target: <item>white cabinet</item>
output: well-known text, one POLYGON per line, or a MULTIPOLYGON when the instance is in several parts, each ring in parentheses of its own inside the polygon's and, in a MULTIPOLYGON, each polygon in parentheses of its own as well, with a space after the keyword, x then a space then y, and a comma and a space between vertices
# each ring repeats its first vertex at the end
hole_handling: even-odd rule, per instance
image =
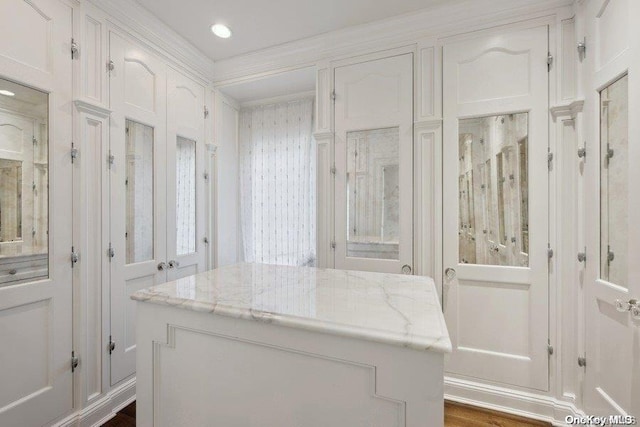
POLYGON ((169 67, 160 59, 118 33, 112 31, 109 36, 111 69, 109 74, 110 94, 110 157, 104 160, 109 162, 110 228, 108 267, 110 271, 110 320, 109 347, 111 366, 110 384, 115 385, 135 373, 135 305, 128 297, 137 290, 202 271, 205 267, 204 178, 204 100, 205 90, 203 85, 169 67))

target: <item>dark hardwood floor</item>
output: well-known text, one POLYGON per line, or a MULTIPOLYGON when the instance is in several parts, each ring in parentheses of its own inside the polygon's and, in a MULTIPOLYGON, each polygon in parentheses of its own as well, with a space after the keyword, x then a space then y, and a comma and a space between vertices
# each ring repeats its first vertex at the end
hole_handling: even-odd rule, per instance
MULTIPOLYGON (((529 419, 508 414, 447 401, 445 403, 445 427, 536 427, 540 426, 549 427, 552 425, 545 422, 529 419)), ((129 405, 118 412, 116 416, 103 425, 103 427, 135 427, 136 423, 135 419, 136 415, 136 403, 134 402, 129 405)), ((197 426, 183 426, 186 427, 199 427, 197 426)))

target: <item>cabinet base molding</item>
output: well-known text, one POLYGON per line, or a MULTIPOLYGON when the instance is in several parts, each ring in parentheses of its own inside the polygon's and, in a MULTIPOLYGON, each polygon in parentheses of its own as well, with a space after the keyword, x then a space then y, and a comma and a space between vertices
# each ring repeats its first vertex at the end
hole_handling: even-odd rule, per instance
POLYGON ((77 411, 58 422, 53 425, 53 427, 99 427, 115 416, 117 412, 128 405, 136 399, 136 378, 134 377, 124 382, 107 393, 101 398, 87 407, 77 411))
POLYGON ((565 416, 584 416, 584 412, 580 410, 571 402, 559 400, 551 396, 502 387, 451 377, 445 377, 445 399, 451 401, 475 406, 538 420, 549 422, 556 426, 566 426, 565 416))

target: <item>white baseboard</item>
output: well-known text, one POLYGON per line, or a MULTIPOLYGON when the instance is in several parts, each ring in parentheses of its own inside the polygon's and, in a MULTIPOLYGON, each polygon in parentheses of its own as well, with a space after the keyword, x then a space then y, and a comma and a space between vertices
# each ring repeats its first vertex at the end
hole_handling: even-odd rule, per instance
POLYGON ((130 379, 108 392, 101 398, 87 407, 75 412, 52 426, 54 427, 99 427, 106 422, 115 416, 117 412, 135 400, 136 386, 136 377, 130 379))
POLYGON ((556 426, 566 426, 565 417, 569 415, 576 416, 584 416, 583 412, 576 407, 573 403, 559 400, 549 396, 485 384, 457 378, 445 377, 445 399, 457 402, 525 417, 549 422, 556 426))

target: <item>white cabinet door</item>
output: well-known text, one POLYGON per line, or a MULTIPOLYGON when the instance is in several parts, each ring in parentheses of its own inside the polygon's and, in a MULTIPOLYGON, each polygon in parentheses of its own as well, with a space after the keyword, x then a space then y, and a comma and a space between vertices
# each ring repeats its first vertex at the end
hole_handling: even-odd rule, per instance
POLYGON ((161 61, 122 37, 112 32, 110 36, 110 58, 113 63, 113 69, 110 73, 110 106, 113 111, 110 121, 110 150, 112 158, 110 169, 110 228, 112 255, 109 263, 111 275, 110 293, 111 313, 111 384, 115 384, 135 373, 135 305, 129 296, 140 289, 165 282, 167 274, 166 165, 166 67, 161 61))
MULTIPOLYGON (((72 61, 69 53, 72 34, 72 9, 68 4, 54 0, 0 1, 0 89, 11 90, 22 107, 34 107, 45 121, 36 144, 32 139, 34 128, 16 123, 0 123, 0 158, 6 173, 0 179, 2 199, 12 190, 15 197, 19 192, 19 184, 9 188, 8 152, 21 157, 22 171, 13 177, 30 183, 22 191, 34 192, 27 199, 33 200, 30 207, 17 196, 12 204, 2 203, 2 230, 12 233, 0 243, 0 260, 4 264, 18 255, 43 257, 36 275, 17 285, 5 280, 0 287, 0 425, 8 427, 42 426, 72 411, 72 373, 71 366, 72 336, 72 273, 70 258, 72 242, 72 181, 69 151, 72 138, 72 61), (10 210, 18 214, 12 218, 5 217, 10 210), (29 221, 21 221, 26 216, 30 216, 29 221)), ((17 263, 6 272, 9 278, 33 273, 33 265, 17 263)), ((3 108, 11 110, 15 107, 7 97, 3 97, 3 108)))
POLYGON ((587 135, 586 190, 586 228, 587 232, 586 289, 586 367, 584 407, 586 413, 599 416, 614 415, 640 417, 640 304, 640 265, 637 258, 640 253, 640 228, 637 221, 640 210, 640 194, 638 187, 640 171, 636 164, 640 158, 640 46, 640 30, 632 18, 640 15, 640 3, 632 0, 609 1, 593 0, 586 4, 587 36, 592 48, 587 50, 586 58, 588 93, 585 104, 585 119, 587 135))
POLYGON ((335 163, 336 168, 335 209, 335 268, 396 273, 411 273, 413 262, 413 215, 412 211, 413 185, 413 56, 411 53, 338 67, 335 71, 335 163))
POLYGON ((205 224, 205 183, 204 170, 206 160, 204 134, 204 87, 198 83, 174 70, 168 70, 167 140, 167 238, 168 280, 172 280, 204 271, 206 267, 205 224))
POLYGON ((542 26, 510 33, 478 37, 445 44, 443 54, 444 143, 443 150, 443 266, 445 270, 443 304, 454 351, 445 367, 448 373, 542 390, 548 389, 548 176, 547 165, 548 135, 548 115, 547 26, 542 26))

